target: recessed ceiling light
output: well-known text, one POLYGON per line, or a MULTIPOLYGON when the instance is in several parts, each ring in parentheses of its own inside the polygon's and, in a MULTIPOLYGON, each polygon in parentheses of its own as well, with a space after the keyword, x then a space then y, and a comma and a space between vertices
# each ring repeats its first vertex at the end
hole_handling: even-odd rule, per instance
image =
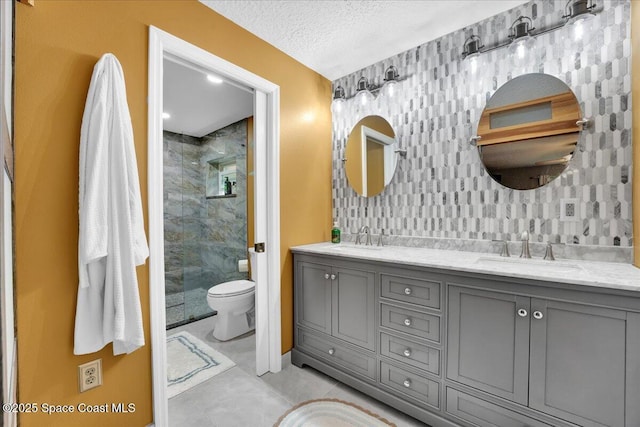
POLYGON ((171 117, 172 116, 168 113, 167 112, 163 112, 162 115, 163 119, 170 119, 171 117))
POLYGON ((223 83, 223 79, 215 75, 209 74, 207 76, 207 80, 212 83, 217 84, 221 84, 223 83))

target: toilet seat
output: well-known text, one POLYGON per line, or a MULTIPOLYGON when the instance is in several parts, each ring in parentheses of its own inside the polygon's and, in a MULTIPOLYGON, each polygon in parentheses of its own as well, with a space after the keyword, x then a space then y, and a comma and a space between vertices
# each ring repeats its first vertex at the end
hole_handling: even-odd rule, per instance
POLYGON ((253 291, 255 284, 253 281, 245 280, 236 280, 234 281, 227 282, 211 287, 208 291, 208 296, 216 298, 222 298, 241 295, 249 293, 253 291))

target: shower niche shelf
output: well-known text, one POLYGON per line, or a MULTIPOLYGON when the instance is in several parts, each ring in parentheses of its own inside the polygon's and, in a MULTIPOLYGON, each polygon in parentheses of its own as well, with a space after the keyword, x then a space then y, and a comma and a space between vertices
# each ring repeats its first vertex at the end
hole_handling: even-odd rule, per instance
POLYGON ((214 199, 236 197, 236 190, 235 188, 237 180, 236 176, 237 174, 236 156, 227 156, 208 160, 207 162, 208 168, 206 178, 206 199, 214 199))
POLYGON ((234 198, 238 196, 235 194, 231 194, 229 195, 221 195, 211 196, 207 196, 206 199, 217 199, 234 198))

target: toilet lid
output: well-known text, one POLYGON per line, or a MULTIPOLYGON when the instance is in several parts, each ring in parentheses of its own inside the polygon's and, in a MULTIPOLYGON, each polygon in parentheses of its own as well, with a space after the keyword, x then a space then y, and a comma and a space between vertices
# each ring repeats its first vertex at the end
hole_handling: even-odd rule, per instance
POLYGON ((226 297, 239 295, 244 294, 250 292, 254 289, 254 282, 247 280, 236 280, 234 281, 227 282, 211 287, 208 292, 208 295, 218 297, 226 297))

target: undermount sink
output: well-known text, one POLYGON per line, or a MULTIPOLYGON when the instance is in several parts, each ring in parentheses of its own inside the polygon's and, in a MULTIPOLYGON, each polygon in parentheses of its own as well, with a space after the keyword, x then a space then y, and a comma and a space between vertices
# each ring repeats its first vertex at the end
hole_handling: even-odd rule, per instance
POLYGON ((364 245, 342 244, 331 244, 322 248, 340 252, 341 251, 348 251, 361 250, 359 249, 366 250, 372 250, 376 251, 381 250, 384 246, 370 245, 364 245))
POLYGON ((514 269, 515 268, 534 268, 538 271, 545 272, 568 273, 578 273, 584 271, 582 267, 576 264, 564 262, 565 261, 550 261, 538 259, 513 258, 507 257, 481 257, 477 259, 476 264, 477 264, 489 267, 497 267, 514 269))

